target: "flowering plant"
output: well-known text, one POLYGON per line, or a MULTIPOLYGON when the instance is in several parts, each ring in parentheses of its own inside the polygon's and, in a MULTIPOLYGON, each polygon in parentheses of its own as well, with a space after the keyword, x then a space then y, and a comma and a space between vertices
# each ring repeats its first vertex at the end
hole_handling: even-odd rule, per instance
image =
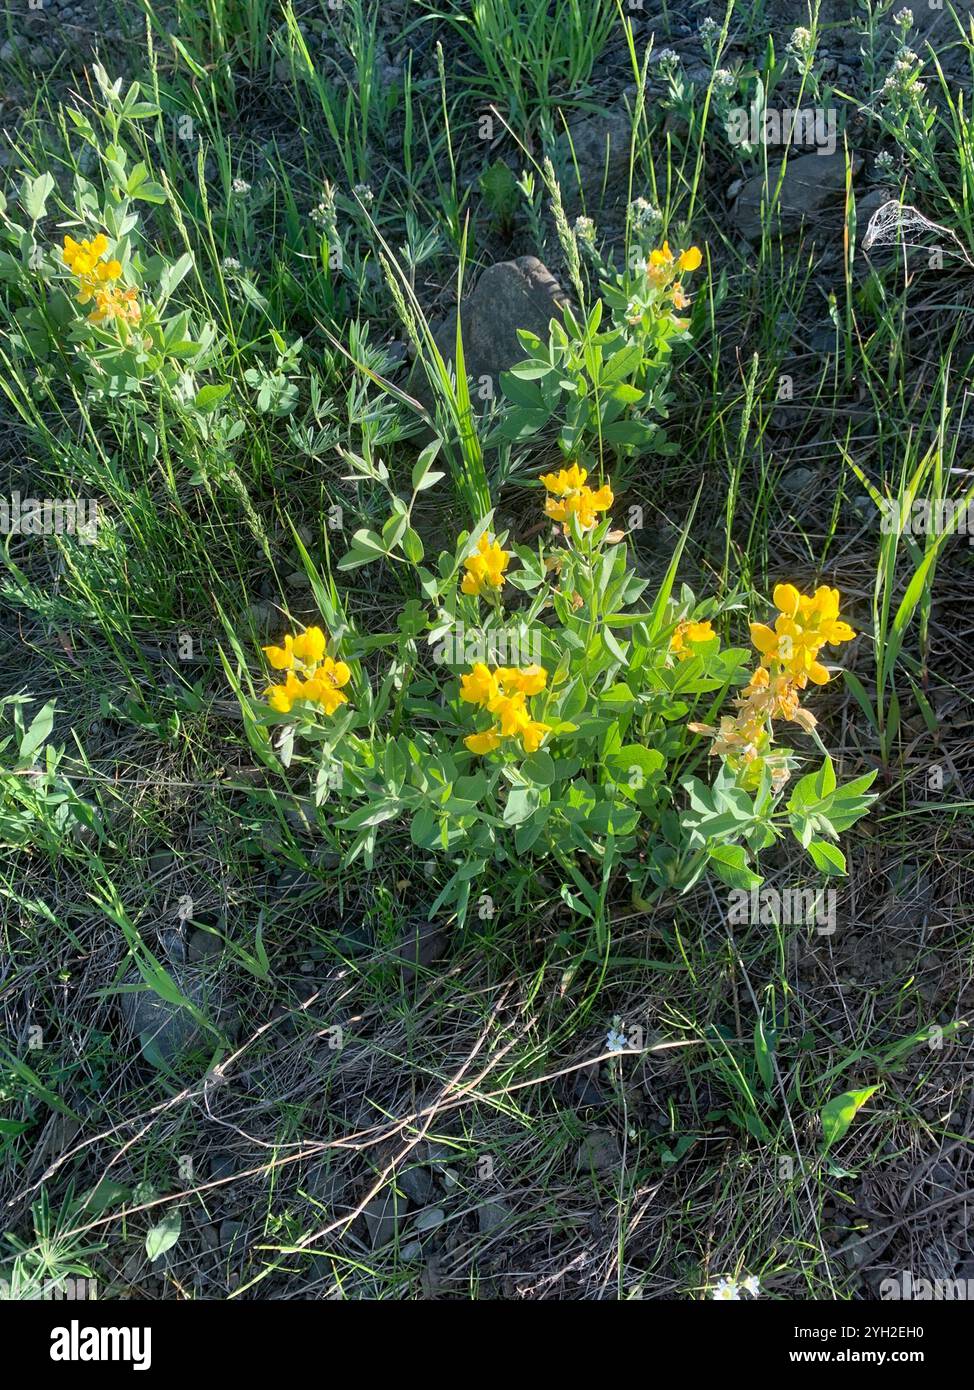
POLYGON ((773 743, 777 723, 791 720, 821 747, 813 718, 799 703, 806 686, 828 680, 821 649, 855 635, 838 616, 838 594, 823 587, 807 598, 790 585, 778 585, 776 626, 752 625, 760 662, 749 674, 747 649, 723 645, 717 626, 728 626, 741 606, 736 600, 722 612, 674 583, 682 542, 651 602, 609 513, 614 497, 607 481, 593 488, 579 463, 541 479, 552 532, 532 548, 495 531, 493 512, 427 568, 412 522, 412 503, 433 477, 434 444, 416 465, 412 502, 397 498, 382 465, 356 458, 356 472, 374 475, 396 500, 383 532, 358 532, 339 570, 384 560, 413 569, 417 596, 406 601, 393 633, 362 635, 346 612, 334 579, 324 577, 298 543, 326 626, 290 634, 265 650, 270 667, 287 678, 269 683, 264 703, 238 688, 252 743, 278 771, 305 764, 313 782, 320 826, 349 865, 360 854, 370 863, 388 822, 407 824, 413 844, 433 855, 445 880, 432 910, 451 904, 462 921, 475 883, 489 863, 503 865, 519 895, 543 860, 563 870, 564 895, 578 913, 602 924, 608 883, 617 869, 629 876, 635 896, 688 887, 709 869, 736 887, 760 884, 756 856, 790 827, 822 872, 842 873, 845 863, 834 841, 867 809, 869 776, 839 790, 830 758, 800 780, 784 805, 786 785, 802 757, 773 743), (729 698, 738 712, 709 723, 729 698), (709 759, 699 734, 710 735, 709 759))

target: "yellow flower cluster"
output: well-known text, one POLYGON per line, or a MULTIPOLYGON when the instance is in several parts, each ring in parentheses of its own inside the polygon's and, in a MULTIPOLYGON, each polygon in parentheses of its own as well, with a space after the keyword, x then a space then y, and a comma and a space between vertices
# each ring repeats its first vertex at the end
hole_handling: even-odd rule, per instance
POLYGON ((267 646, 263 648, 271 668, 288 672, 284 683, 271 685, 265 693, 269 704, 278 713, 288 713, 296 702, 301 701, 317 704, 329 715, 348 700, 342 689, 348 682, 352 673, 346 663, 324 655, 328 639, 320 628, 311 627, 301 634, 284 636, 282 646, 267 646))
POLYGON ((527 706, 527 698, 543 691, 547 681, 547 671, 539 665, 522 668, 495 667, 491 670, 485 663, 476 663, 461 679, 461 700, 485 708, 496 717, 497 723, 486 731, 468 736, 463 742, 476 755, 486 755, 499 747, 503 739, 519 737, 526 753, 533 753, 539 748, 550 726, 532 718, 527 706))
POLYGON ((682 283, 679 278, 683 273, 692 272, 698 269, 702 262, 702 253, 698 247, 692 246, 675 256, 671 250, 668 241, 664 241, 662 248, 654 249, 650 254, 647 267, 647 278, 651 287, 657 290, 668 290, 674 306, 678 310, 686 309, 690 302, 683 290, 682 283))
MULTIPOLYGON (((780 613, 773 629, 761 624, 750 624, 752 640, 762 659, 735 703, 738 713, 721 719, 718 730, 709 725, 691 724, 692 731, 709 734, 714 740, 710 753, 729 757, 733 763, 749 767, 769 752, 772 741, 772 723, 776 718, 796 722, 808 732, 815 728, 816 718, 800 705, 800 694, 810 680, 822 686, 829 680, 829 671, 816 660, 822 645, 848 642, 857 634, 839 616, 839 591, 822 586, 811 596, 803 596, 792 584, 779 584, 774 591, 774 602, 780 613)), ((776 781, 787 780, 787 770, 773 769, 776 781)))
POLYGON ((485 589, 501 590, 504 582, 504 574, 509 564, 511 555, 503 549, 493 536, 488 532, 480 537, 477 550, 464 561, 465 572, 461 585, 462 592, 469 595, 478 595, 485 589))
POLYGON ((118 259, 105 259, 108 248, 108 239, 102 232, 90 240, 86 239, 79 243, 69 236, 64 237, 62 259, 77 281, 77 301, 83 305, 95 301, 88 318, 95 323, 116 320, 128 324, 138 323, 141 317, 141 309, 137 299, 137 290, 133 288, 123 289, 116 282, 121 278, 122 266, 118 259))
POLYGON ((685 661, 696 655, 692 646, 710 641, 717 636, 710 621, 699 621, 683 620, 678 624, 671 637, 670 644, 670 652, 680 661, 685 661))
POLYGON ((614 497, 611 488, 606 484, 595 491, 586 485, 587 471, 574 462, 570 468, 561 470, 557 473, 542 475, 540 479, 548 494, 545 504, 545 512, 553 520, 567 525, 570 517, 575 514, 581 531, 590 530, 598 523, 598 512, 606 511, 612 504, 614 497))
POLYGON ((849 624, 839 619, 839 590, 820 586, 811 597, 801 595, 793 584, 780 584, 775 587, 773 598, 779 613, 773 630, 765 625, 752 623, 750 627, 752 641, 762 657, 762 665, 770 668, 776 663, 791 676, 800 688, 804 688, 809 679, 822 686, 829 680, 829 671, 816 659, 823 645, 835 645, 851 641, 857 635, 849 624))

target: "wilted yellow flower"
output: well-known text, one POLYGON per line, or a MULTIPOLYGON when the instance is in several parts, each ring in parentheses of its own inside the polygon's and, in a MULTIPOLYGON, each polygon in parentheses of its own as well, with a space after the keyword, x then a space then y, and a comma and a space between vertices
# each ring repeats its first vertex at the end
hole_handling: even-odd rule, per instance
POLYGON ((461 589, 464 594, 478 595, 486 588, 500 589, 504 582, 504 573, 510 561, 510 553, 504 550, 489 532, 480 537, 476 552, 464 561, 465 574, 461 584, 461 589))
POLYGON ((89 316, 92 323, 101 323, 113 320, 133 325, 141 320, 141 308, 137 299, 137 291, 134 287, 122 290, 113 285, 106 288, 95 289, 95 306, 89 316))

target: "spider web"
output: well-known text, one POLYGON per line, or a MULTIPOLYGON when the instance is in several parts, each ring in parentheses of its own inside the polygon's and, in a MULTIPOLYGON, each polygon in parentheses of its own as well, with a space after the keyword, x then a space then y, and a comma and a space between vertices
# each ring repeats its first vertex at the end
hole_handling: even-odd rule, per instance
POLYGON ((955 233, 949 229, 928 219, 913 206, 906 205, 895 199, 891 199, 878 208, 871 216, 861 243, 864 250, 868 251, 874 246, 889 246, 899 244, 914 246, 922 244, 907 239, 909 235, 919 231, 935 231, 953 243, 959 255, 967 265, 974 269, 974 263, 955 233))

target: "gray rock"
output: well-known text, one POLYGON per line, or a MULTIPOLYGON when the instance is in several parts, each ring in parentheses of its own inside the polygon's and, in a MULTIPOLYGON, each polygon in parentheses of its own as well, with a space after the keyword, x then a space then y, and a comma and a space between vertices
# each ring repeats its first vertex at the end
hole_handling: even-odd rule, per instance
POLYGON ((187 944, 187 958, 192 965, 220 956, 223 944, 220 935, 212 931, 196 929, 192 933, 187 944))
POLYGON ((585 1172, 593 1172, 597 1174, 604 1174, 616 1170, 621 1162, 621 1154, 617 1139, 610 1130, 596 1130, 586 1136, 579 1148, 576 1157, 576 1167, 585 1172))
POLYGON ((793 498, 809 492, 818 482, 819 476, 816 470, 804 467, 796 467, 783 474, 779 481, 778 486, 785 495, 793 498))
MULTIPOLYGON (((493 396, 500 395, 499 376, 527 355, 517 336, 517 329, 526 329, 546 340, 551 317, 561 318, 560 307, 567 299, 558 282, 536 257, 524 256, 488 267, 480 276, 473 291, 461 304, 460 313, 464 359, 474 408, 483 412, 491 398, 483 383, 488 379, 493 396)), ((448 364, 454 364, 457 312, 456 308, 432 331, 437 347, 448 364)), ((409 388, 429 409, 432 393, 421 364, 415 363, 410 376, 409 388)))
POLYGON ((432 1174, 428 1168, 422 1167, 413 1167, 397 1176, 397 1185, 413 1203, 419 1206, 426 1206, 431 1199, 436 1189, 432 1174))
POLYGON ((579 117, 569 122, 567 128, 555 142, 555 158, 560 174, 566 208, 573 208, 578 200, 576 184, 580 184, 587 208, 597 207, 606 193, 627 182, 632 134, 632 115, 625 95, 606 111, 579 117))
POLYGON ((395 950, 396 957, 403 962, 402 975, 406 983, 411 983, 417 973, 440 958, 445 952, 448 938, 446 929, 436 922, 417 922, 409 925, 404 931, 402 940, 395 950))
POLYGON ((378 1249, 391 1242, 396 1236, 400 1220, 406 1211, 407 1202, 396 1193, 391 1187, 371 1200, 364 1209, 363 1215, 372 1248, 378 1249))
POLYGON ((512 1218, 513 1213, 508 1205, 501 1201, 491 1201, 478 1208, 478 1228, 481 1234, 488 1235, 505 1225, 512 1218))
MULTIPOLYGON (((794 230, 830 204, 841 205, 845 187, 845 152, 837 151, 833 154, 790 155, 777 202, 783 230, 794 230)), ((776 189, 781 167, 780 160, 769 161, 767 179, 763 170, 746 180, 740 192, 734 210, 734 216, 739 232, 750 240, 760 237, 762 228, 761 207, 769 202, 776 189)), ((862 163, 853 156, 853 173, 862 163)))
POLYGON ((236 1156, 226 1151, 216 1150, 209 1155, 209 1177, 211 1181, 217 1182, 232 1177, 238 1170, 239 1166, 236 1156))
POLYGON ((404 1262, 412 1263, 417 1261, 422 1257, 423 1251, 423 1245, 419 1240, 409 1241, 400 1251, 401 1257, 404 1262))
POLYGON ((416 1232, 427 1233, 436 1229, 446 1221, 446 1211, 442 1208, 430 1208, 420 1213, 414 1224, 416 1232))
MULTIPOLYGON (((155 1063, 168 1064, 191 1047, 204 1043, 211 1035, 204 1032, 188 1009, 161 998, 150 990, 144 988, 121 995, 121 1013, 130 1033, 138 1038, 143 1055, 155 1063)), ((181 993, 207 1016, 211 1016, 218 1001, 216 995, 196 971, 175 969, 170 965, 170 973, 181 993)), ((133 974, 127 977, 125 984, 140 983, 140 976, 133 974)))
POLYGON ((246 1242, 247 1232, 245 1223, 228 1218, 221 1221, 219 1228, 219 1246, 239 1254, 246 1242))

